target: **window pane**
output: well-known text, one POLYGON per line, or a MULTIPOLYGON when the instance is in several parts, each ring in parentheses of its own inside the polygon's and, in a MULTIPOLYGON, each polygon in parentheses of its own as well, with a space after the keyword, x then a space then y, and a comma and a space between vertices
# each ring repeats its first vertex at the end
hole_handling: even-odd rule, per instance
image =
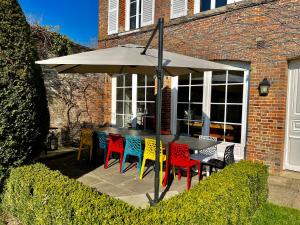
POLYGON ((121 88, 117 88, 116 91, 117 89, 117 100, 123 100, 123 90, 125 89, 121 88))
POLYGON ((225 109, 224 105, 211 105, 211 121, 222 122, 224 122, 224 107, 225 109))
POLYGON ((147 78, 147 86, 155 86, 155 81, 154 76, 152 76, 148 75, 147 78))
POLYGON ((244 81, 244 72, 242 71, 228 71, 228 83, 243 83, 244 81))
POLYGON ((203 87, 201 86, 191 86, 191 102, 202 102, 203 100, 203 87))
POLYGON ((190 105, 190 109, 191 119, 194 120, 198 120, 202 121, 202 104, 192 104, 190 105))
POLYGON ((198 74, 192 74, 191 77, 191 84, 194 85, 199 84, 203 84, 204 77, 204 73, 200 73, 198 74))
POLYGON ((123 127, 123 115, 116 115, 116 126, 119 127, 123 127))
POLYGON ((189 100, 189 87, 178 87, 178 102, 188 102, 189 100))
POLYGON ((147 99, 145 100, 150 101, 155 101, 156 96, 154 94, 154 90, 155 92, 154 88, 155 87, 151 88, 147 88, 147 99))
POLYGON ((116 113, 121 114, 123 114, 123 102, 117 102, 116 107, 116 113))
POLYGON ((221 85, 215 86, 213 84, 211 92, 211 102, 214 103, 225 103, 225 92, 226 88, 225 85, 221 85))
POLYGON ((154 103, 147 103, 147 106, 146 111, 147 115, 154 116, 155 114, 156 108, 156 104, 154 103))
POLYGON ((180 119, 188 119, 188 116, 189 112, 188 114, 189 105, 187 104, 179 104, 181 103, 177 104, 177 118, 180 119))
POLYGON ((226 118, 227 122, 237 123, 241 123, 242 119, 242 106, 236 105, 227 105, 227 117, 226 115, 227 119, 226 118))
POLYGON ((226 124, 225 139, 227 142, 231 142, 240 143, 241 141, 241 125, 236 125, 226 124))
POLYGON ((125 77, 125 86, 132 86, 132 75, 130 74, 126 74, 125 77))
POLYGON ((226 82, 226 71, 214 71, 212 74, 212 84, 225 84, 226 82))
POLYGON ((132 88, 125 88, 125 99, 123 99, 128 101, 132 99, 132 88))
POLYGON ((211 123, 210 126, 210 136, 217 138, 218 141, 224 141, 224 124, 215 123, 211 123))
POLYGON ((242 103, 243 101, 243 85, 228 85, 227 90, 227 102, 230 103, 242 103))
POLYGON ((219 7, 227 5, 227 0, 216 0, 216 8, 219 7))
POLYGON ((136 5, 137 7, 136 1, 134 1, 130 3, 130 17, 135 16, 136 16, 136 5))
POLYGON ((145 110, 145 103, 143 102, 137 102, 137 113, 140 114, 145 114, 146 113, 145 110))
POLYGON ((125 76, 121 75, 119 76, 117 76, 117 87, 123 87, 123 77, 125 76))
POLYGON ((136 17, 134 16, 135 17, 130 17, 130 30, 136 29, 136 17))
POLYGON ((206 11, 211 9, 211 0, 201 0, 200 7, 200 11, 203 12, 201 11, 206 11))
POLYGON ((145 86, 145 75, 137 75, 137 82, 138 86, 145 86))
POLYGON ((132 103, 130 102, 124 102, 125 107, 124 108, 124 114, 131 114, 132 112, 132 103))
POLYGON ((185 75, 183 75, 179 76, 178 80, 178 84, 181 85, 189 85, 189 76, 191 75, 187 74, 185 75))
POLYGON ((145 88, 137 88, 137 100, 140 101, 145 101, 145 88))
POLYGON ((132 120, 130 115, 125 115, 124 118, 125 122, 124 120, 125 124, 124 122, 124 127, 132 127, 132 120))
POLYGON ((177 121, 178 127, 178 131, 181 135, 186 134, 187 136, 188 132, 188 121, 187 121, 179 120, 181 121, 177 121))

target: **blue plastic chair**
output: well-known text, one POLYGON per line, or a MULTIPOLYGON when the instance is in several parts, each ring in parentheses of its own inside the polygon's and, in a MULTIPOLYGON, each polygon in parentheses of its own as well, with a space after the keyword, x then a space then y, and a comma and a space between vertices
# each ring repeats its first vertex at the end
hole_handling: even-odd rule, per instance
POLYGON ((130 156, 134 156, 138 158, 138 170, 140 174, 140 172, 141 166, 143 153, 142 148, 141 138, 138 136, 130 136, 126 135, 125 138, 126 141, 125 146, 124 156, 122 166, 122 174, 124 170, 124 166, 126 159, 126 157, 130 155, 130 156))
POLYGON ((103 150, 104 156, 104 162, 105 162, 107 151, 107 134, 104 132, 97 132, 97 136, 98 140, 99 148, 103 150))

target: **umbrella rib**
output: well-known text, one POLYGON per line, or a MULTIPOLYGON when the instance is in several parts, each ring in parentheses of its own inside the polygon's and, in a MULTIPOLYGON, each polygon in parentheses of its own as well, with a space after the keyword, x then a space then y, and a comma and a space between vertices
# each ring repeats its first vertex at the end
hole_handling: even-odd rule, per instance
POLYGON ((63 70, 58 73, 64 73, 69 70, 73 69, 80 66, 81 65, 76 65, 74 66, 73 66, 69 68, 63 70))

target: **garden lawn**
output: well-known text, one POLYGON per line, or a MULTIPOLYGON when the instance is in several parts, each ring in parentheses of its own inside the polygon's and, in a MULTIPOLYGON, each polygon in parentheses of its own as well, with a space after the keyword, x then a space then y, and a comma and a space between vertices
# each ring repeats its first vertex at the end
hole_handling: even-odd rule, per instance
POLYGON ((300 210, 295 209, 286 207, 279 206, 271 203, 267 202, 263 207, 256 212, 253 218, 253 225, 300 225, 300 210))

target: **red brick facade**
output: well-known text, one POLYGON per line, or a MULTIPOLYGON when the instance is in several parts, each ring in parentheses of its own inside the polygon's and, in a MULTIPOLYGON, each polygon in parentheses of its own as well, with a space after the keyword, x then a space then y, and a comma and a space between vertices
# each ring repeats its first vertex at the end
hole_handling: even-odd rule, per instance
MULTIPOLYGON (((269 165, 272 172, 277 172, 283 169, 283 158, 285 130, 288 60, 300 57, 300 21, 299 17, 300 7, 300 0, 250 0, 246 0, 241 2, 205 12, 194 14, 194 0, 188 0, 188 16, 170 20, 170 0, 155 0, 155 22, 162 15, 165 19, 165 49, 171 51, 210 60, 229 60, 249 62, 251 64, 250 81, 246 154, 246 159, 262 161, 269 165), (269 95, 265 97, 259 96, 257 88, 260 81, 265 77, 272 82, 269 95)), ((154 25, 143 27, 139 31, 130 33, 123 33, 125 25, 125 0, 120 0, 119 34, 107 35, 107 0, 100 0, 99 48, 105 48, 122 44, 132 43, 141 45, 145 45, 150 35, 154 25)), ((164 97, 164 109, 168 114, 170 111, 170 97, 164 97)), ((169 127, 169 114, 163 119, 164 124, 169 127)), ((154 41, 152 47, 156 47, 156 42, 154 41)))

